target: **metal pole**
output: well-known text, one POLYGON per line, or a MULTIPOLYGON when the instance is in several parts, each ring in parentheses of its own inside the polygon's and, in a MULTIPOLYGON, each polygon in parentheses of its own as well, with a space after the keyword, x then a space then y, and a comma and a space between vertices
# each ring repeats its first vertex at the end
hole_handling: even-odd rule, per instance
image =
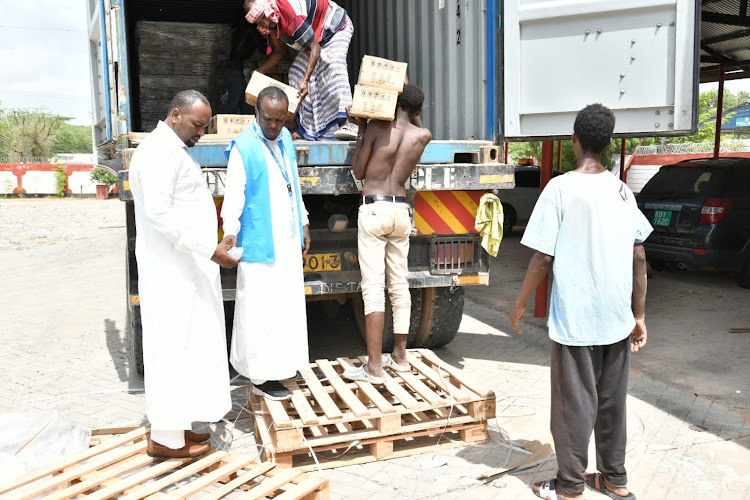
MULTIPOLYGON (((544 141, 542 144, 542 161, 540 181, 540 192, 544 189, 552 177, 553 165, 554 141, 544 141)), ((535 296, 535 317, 539 318, 546 317, 548 306, 547 294, 548 288, 548 277, 545 277, 541 284, 537 288, 535 296)))
POLYGON ((724 88, 725 70, 723 65, 720 65, 719 70, 719 78, 718 93, 717 110, 716 125, 714 151, 714 158, 718 158, 720 150, 721 130, 723 110, 723 98, 724 88))
POLYGON ((626 139, 622 137, 621 142, 620 167, 619 172, 619 177, 622 182, 627 183, 627 177, 625 169, 626 167, 625 163, 626 151, 626 139))
POLYGON ((562 146, 562 142, 560 139, 557 144, 557 170, 560 171, 562 170, 561 166, 562 146))
POLYGON ((509 151, 509 142, 507 141, 505 141, 504 156, 504 164, 508 165, 509 151))

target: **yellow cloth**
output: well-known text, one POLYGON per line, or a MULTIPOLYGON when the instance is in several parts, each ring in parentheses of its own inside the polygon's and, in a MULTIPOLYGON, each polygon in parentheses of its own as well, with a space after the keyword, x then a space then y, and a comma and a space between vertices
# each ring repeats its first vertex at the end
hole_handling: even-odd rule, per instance
POLYGON ((503 225, 504 217, 502 205, 498 197, 491 193, 485 193, 480 200, 475 221, 475 228, 482 237, 482 247, 493 257, 497 255, 503 235, 503 225))

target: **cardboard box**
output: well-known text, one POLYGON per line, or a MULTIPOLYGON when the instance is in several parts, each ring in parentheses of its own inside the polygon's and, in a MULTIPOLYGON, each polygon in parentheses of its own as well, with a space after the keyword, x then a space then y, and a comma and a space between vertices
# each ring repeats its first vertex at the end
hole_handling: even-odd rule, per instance
POLYGON ((390 121, 394 120, 398 97, 398 91, 386 89, 356 85, 354 90, 353 101, 350 114, 355 117, 382 120, 390 121))
POLYGON ((237 135, 254 122, 254 115, 221 114, 213 116, 208 128, 208 133, 221 135, 232 136, 237 135))
POLYGON ((274 86, 282 89, 286 94, 289 100, 289 104, 287 120, 293 121, 299 105, 299 101, 297 97, 298 90, 271 78, 256 71, 249 82, 245 92, 245 98, 247 103, 256 107, 258 94, 264 89, 269 86, 274 86))
POLYGON ((397 62, 386 59, 366 55, 363 58, 360 70, 358 84, 364 86, 395 90, 400 94, 402 92, 407 70, 407 63, 397 62))

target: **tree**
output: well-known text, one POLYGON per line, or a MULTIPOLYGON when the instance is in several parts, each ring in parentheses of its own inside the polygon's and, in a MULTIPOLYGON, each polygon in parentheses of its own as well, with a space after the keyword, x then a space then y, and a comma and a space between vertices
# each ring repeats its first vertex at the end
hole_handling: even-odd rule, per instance
MULTIPOLYGON (((712 90, 710 91, 702 92, 699 97, 699 107, 698 130, 696 134, 668 139, 667 143, 711 143, 715 141, 716 125, 716 120, 718 104, 718 90, 712 90)), ((734 113, 727 113, 725 111, 750 103, 750 93, 743 91, 739 91, 736 95, 724 88, 723 105, 722 124, 727 123, 729 119, 733 117, 734 113)))
POLYGON ((8 111, 0 111, 0 141, 6 144, 6 155, 16 158, 27 157, 37 157, 46 158, 52 155, 54 147, 54 138, 57 130, 62 122, 62 117, 38 110, 12 110, 8 111))
POLYGON ((62 122, 55 135, 53 153, 57 154, 68 153, 76 154, 79 153, 92 153, 93 149, 92 136, 92 127, 88 126, 77 126, 62 122))
POLYGON ((65 122, 71 119, 48 113, 42 110, 29 110, 17 109, 5 110, 0 106, 0 157, 8 157, 15 159, 35 157, 42 158, 47 158, 59 153, 92 153, 92 126, 75 126, 65 122))

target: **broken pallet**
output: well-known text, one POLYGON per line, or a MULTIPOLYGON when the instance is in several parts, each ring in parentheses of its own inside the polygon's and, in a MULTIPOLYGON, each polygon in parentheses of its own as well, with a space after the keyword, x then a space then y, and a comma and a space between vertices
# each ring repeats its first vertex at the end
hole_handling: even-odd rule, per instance
POLYGON ((89 500, 105 499, 114 497, 132 499, 147 498, 182 499, 198 494, 201 498, 218 499, 230 495, 245 499, 256 499, 260 498, 322 500, 329 498, 329 483, 327 479, 305 475, 300 469, 283 469, 270 462, 260 463, 255 457, 233 456, 223 451, 213 451, 195 458, 161 460, 146 455, 148 428, 139 427, 119 435, 116 429, 109 429, 104 432, 94 432, 95 436, 104 438, 101 443, 52 465, 41 468, 0 486, 0 495, 5 500, 16 500, 33 498, 39 495, 54 499, 85 498, 89 500))
POLYGON ((318 360, 300 372, 301 378, 284 382, 293 395, 288 401, 275 401, 253 395, 248 387, 248 404, 254 412, 256 438, 263 444, 264 460, 274 460, 281 466, 310 470, 317 467, 316 458, 323 469, 433 451, 438 444, 444 448, 488 441, 487 421, 495 417, 495 397, 493 392, 481 389, 470 383, 452 367, 443 362, 429 350, 421 349, 407 353, 412 370, 408 372, 387 371, 385 386, 375 386, 367 382, 351 382, 340 376, 349 366, 366 362, 364 356, 358 359, 340 358, 334 361, 318 360))

